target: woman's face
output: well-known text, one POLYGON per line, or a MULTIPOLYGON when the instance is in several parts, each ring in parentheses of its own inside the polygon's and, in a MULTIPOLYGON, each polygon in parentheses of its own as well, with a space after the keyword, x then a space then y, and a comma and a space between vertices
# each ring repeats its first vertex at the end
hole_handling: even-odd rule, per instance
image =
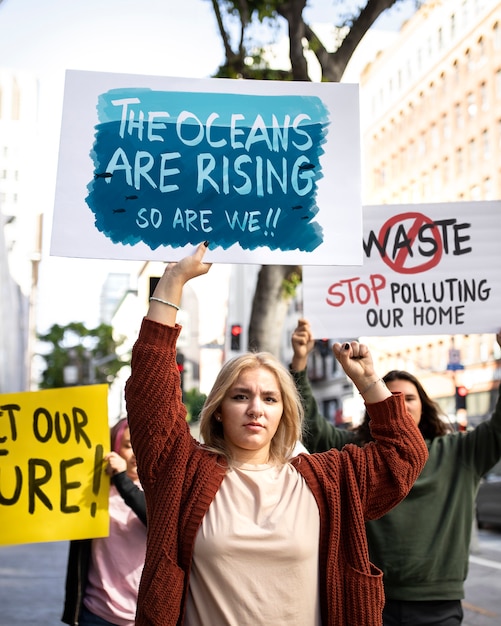
POLYGON ((123 432, 121 443, 118 452, 121 457, 126 460, 127 464, 127 468, 126 472, 129 477, 133 480, 138 480, 136 457, 132 449, 130 437, 130 431, 129 427, 126 427, 123 432))
POLYGON ((422 410, 422 404, 416 387, 412 382, 405 380, 397 380, 386 382, 388 389, 392 392, 401 392, 404 397, 407 410, 411 415, 417 426, 421 420, 422 410))
POLYGON ((269 459, 269 452, 271 441, 277 430, 283 411, 283 403, 281 391, 275 374, 265 367, 244 369, 235 382, 226 393, 216 417, 222 423, 225 441, 231 451, 233 457, 235 461, 257 464, 267 463, 269 459))

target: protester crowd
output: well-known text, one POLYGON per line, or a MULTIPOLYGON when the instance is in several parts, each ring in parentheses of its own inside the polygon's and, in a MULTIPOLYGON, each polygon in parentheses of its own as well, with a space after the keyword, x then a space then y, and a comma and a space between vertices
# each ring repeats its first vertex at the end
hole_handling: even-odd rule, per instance
POLYGON ((205 261, 206 244, 199 245, 194 253, 166 266, 153 294, 132 352, 131 375, 125 387, 127 416, 113 427, 106 471, 111 476, 109 537, 71 542, 62 622, 76 626, 225 626, 405 626, 454 626, 462 623, 462 608, 476 492, 482 476, 501 458, 501 400, 490 418, 468 433, 453 432, 442 418, 439 408, 412 372, 377 373, 369 348, 356 340, 333 344, 333 354, 366 403, 366 418, 356 429, 338 429, 321 415, 308 380, 307 361, 315 342, 308 320, 301 319, 292 336, 293 356, 289 369, 268 352, 244 353, 224 363, 201 411, 199 441, 192 437, 182 396, 175 350, 180 331, 177 316, 185 284, 211 270, 205 261))

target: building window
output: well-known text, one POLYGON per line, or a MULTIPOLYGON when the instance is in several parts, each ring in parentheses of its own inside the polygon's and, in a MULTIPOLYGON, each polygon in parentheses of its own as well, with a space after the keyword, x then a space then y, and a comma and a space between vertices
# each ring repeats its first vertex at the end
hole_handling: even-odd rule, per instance
POLYGON ((489 107, 489 103, 487 86, 485 82, 484 82, 482 83, 481 83, 479 92, 481 105, 481 110, 485 112, 488 111, 489 107))
POLYGON ((490 159, 491 155, 490 140, 489 132, 486 128, 482 133, 482 148, 483 158, 486 160, 490 159))
POLYGON ((456 103, 454 108, 455 112, 455 118, 456 128, 458 129, 462 129, 464 125, 463 115, 462 114, 461 103, 456 103))
POLYGON ((438 149, 440 144, 439 133, 436 124, 432 124, 431 131, 431 138, 432 148, 434 149, 438 149))
POLYGON ((430 176, 428 173, 424 172, 421 177, 421 198, 424 200, 428 200, 430 197, 430 176))
POLYGON ((415 203, 419 202, 418 189, 416 181, 412 180, 411 182, 410 180, 409 193, 409 200, 411 203, 415 203))
POLYGON ((493 187, 491 178, 487 177, 484 181, 483 185, 484 191, 484 199, 487 200, 493 200, 494 198, 493 187))
POLYGON ((443 166, 442 170, 443 174, 443 182, 445 185, 449 184, 449 183, 451 179, 451 164, 449 159, 445 158, 443 162, 443 166))
POLYGON ((432 175, 432 192, 435 198, 440 192, 441 183, 440 178, 440 172, 438 166, 434 166, 433 168, 432 175))
POLYGON ((481 199, 480 188, 478 185, 473 185, 470 191, 470 194, 471 200, 478 201, 481 199))
POLYGON ((500 100, 501 100, 501 70, 497 70, 495 76, 495 82, 496 98, 500 100))
POLYGON ((442 135, 444 140, 449 140, 451 137, 451 130, 449 120, 447 114, 442 115, 442 135))
POLYGON ((465 53, 465 60, 468 71, 473 71, 474 69, 474 65, 471 50, 467 49, 465 53))
POLYGON ((501 29, 498 22, 496 22, 493 27, 493 43, 495 50, 501 50, 501 29))
POLYGON ((451 14, 450 19, 450 32, 451 40, 454 40, 456 33, 456 18, 455 14, 451 14))
POLYGON ((384 162, 381 166, 379 174, 379 187, 382 188, 385 186, 387 177, 387 168, 385 163, 384 162))
POLYGON ((469 10, 468 4, 468 0, 463 0, 462 7, 462 23, 466 28, 468 25, 468 12, 469 14, 468 8, 469 10))
POLYGON ((427 38, 427 52, 428 58, 432 58, 433 52, 433 45, 432 38, 431 36, 427 38))
POLYGON ((475 94, 471 92, 467 94, 467 109, 468 117, 471 119, 475 117, 476 116, 477 108, 475 94))
POLYGON ((17 122, 20 118, 20 102, 21 94, 19 86, 17 80, 14 79, 12 89, 12 106, 11 115, 12 115, 11 119, 17 122))
POLYGON ((468 164, 470 168, 473 168, 476 164, 477 160, 476 149, 476 144, 475 139, 471 139, 468 144, 468 164))
POLYGON ((443 97, 447 92, 447 76, 444 71, 440 76, 440 80, 441 90, 443 97))
POLYGON ((478 67, 482 66, 485 62, 486 58, 485 47, 485 42, 483 38, 484 37, 480 37, 478 41, 477 57, 478 61, 478 67))
POLYGON ((427 149, 426 133, 422 132, 419 138, 418 149, 418 156, 422 157, 422 156, 426 155, 427 149))
POLYGON ((456 151, 456 171, 457 175, 462 175, 464 172, 464 165, 462 149, 458 148, 456 151))

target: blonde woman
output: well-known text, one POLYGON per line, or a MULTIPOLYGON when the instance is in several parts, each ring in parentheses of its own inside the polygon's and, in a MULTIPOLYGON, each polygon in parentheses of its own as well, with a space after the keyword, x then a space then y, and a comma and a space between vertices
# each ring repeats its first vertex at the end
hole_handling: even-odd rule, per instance
POLYGON ((382 515, 404 498, 427 459, 426 447, 399 394, 392 395, 374 370, 368 347, 355 342, 334 345, 336 357, 363 395, 373 418, 375 442, 364 447, 350 446, 344 450, 289 458, 301 434, 303 413, 301 402, 290 374, 278 360, 266 353, 242 355, 224 365, 208 397, 200 419, 203 445, 191 437, 182 401, 176 359, 176 342, 180 329, 175 320, 185 282, 209 272, 210 265, 203 261, 207 245, 201 244, 192 255, 168 265, 156 288, 132 353, 132 374, 126 385, 126 401, 132 440, 148 510, 148 536, 146 560, 138 598, 136 626, 271 626, 380 626, 384 598, 380 571, 369 562, 364 522, 382 515))

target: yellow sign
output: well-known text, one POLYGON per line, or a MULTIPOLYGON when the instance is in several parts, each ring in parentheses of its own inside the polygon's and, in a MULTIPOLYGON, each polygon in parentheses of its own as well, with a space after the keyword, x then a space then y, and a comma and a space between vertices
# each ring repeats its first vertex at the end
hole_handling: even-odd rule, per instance
POLYGON ((102 537, 108 535, 109 523, 108 510, 109 480, 104 471, 105 464, 103 458, 110 450, 108 418, 107 385, 85 386, 10 394, 0 394, 0 545, 102 537))

